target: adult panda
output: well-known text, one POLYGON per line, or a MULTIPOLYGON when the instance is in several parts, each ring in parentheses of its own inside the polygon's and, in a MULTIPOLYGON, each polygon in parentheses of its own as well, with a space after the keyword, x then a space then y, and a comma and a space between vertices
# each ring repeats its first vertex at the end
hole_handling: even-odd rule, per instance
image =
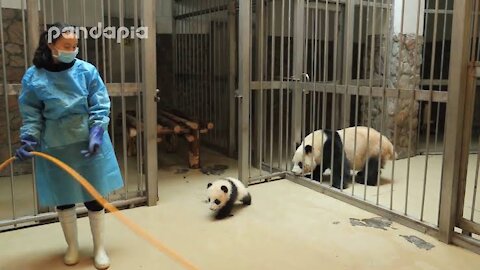
POLYGON ((350 165, 347 159, 342 159, 343 149, 343 144, 338 132, 334 132, 330 130, 317 130, 305 137, 304 141, 298 146, 292 160, 293 164, 292 172, 298 175, 303 174, 313 174, 313 179, 319 181, 326 169, 330 169, 332 177, 332 186, 339 189, 347 188, 351 177, 350 169, 350 165), (342 179, 342 161, 343 163, 343 182, 342 179), (333 149, 333 160, 332 157, 332 147, 333 149), (322 166, 319 164, 323 164, 323 171, 322 171, 322 166))
POLYGON ((344 180, 350 180, 351 175, 350 170, 358 171, 355 180, 359 183, 365 183, 368 185, 377 185, 378 170, 380 162, 380 168, 384 167, 386 160, 392 160, 397 157, 392 143, 375 129, 362 126, 351 127, 336 131, 332 137, 332 131, 324 130, 318 130, 308 135, 304 140, 297 148, 292 160, 293 164, 292 172, 296 175, 313 173, 313 179, 319 181, 322 173, 328 168, 331 168, 334 187, 340 188, 342 168, 342 161, 344 170, 344 180), (332 142, 333 144, 333 166, 331 162, 331 156, 332 142), (323 159, 323 172, 320 172, 320 163, 323 159), (346 159, 342 160, 342 152, 346 159), (345 141, 343 136, 345 132, 345 141), (355 144, 355 136, 356 138, 356 147, 355 144))
POLYGON ((392 160, 396 159, 398 155, 394 152, 394 147, 390 140, 375 129, 362 126, 355 127, 350 127, 336 131, 341 137, 346 156, 353 171, 358 171, 355 178, 355 182, 372 186, 377 184, 379 169, 383 169, 387 160, 392 160), (355 137, 356 139, 356 150, 355 147, 355 137), (343 133, 345 133, 345 138, 343 138, 343 133))

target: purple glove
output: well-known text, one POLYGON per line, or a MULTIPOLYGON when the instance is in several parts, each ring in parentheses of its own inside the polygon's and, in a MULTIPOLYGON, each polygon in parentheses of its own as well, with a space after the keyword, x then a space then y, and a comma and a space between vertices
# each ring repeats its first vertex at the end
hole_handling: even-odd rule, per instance
POLYGON ((104 129, 100 126, 94 126, 94 127, 90 129, 89 143, 88 150, 82 150, 81 152, 85 157, 89 157, 95 155, 98 151, 102 143, 103 136, 104 132, 104 129))
POLYGON ((21 140, 21 147, 18 148, 15 155, 17 159, 21 160, 19 161, 24 161, 28 159, 33 157, 33 154, 29 152, 36 150, 34 148, 37 144, 36 140, 32 136, 28 136, 22 139, 21 140))

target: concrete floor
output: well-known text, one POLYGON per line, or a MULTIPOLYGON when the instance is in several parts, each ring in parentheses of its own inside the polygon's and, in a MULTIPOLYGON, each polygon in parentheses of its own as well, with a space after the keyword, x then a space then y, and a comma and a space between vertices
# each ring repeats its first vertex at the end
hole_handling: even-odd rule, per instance
MULTIPOLYGON (((237 209, 233 217, 220 221, 211 220, 211 212, 207 207, 204 194, 207 182, 217 178, 213 175, 206 175, 197 170, 182 170, 172 161, 164 164, 159 174, 160 184, 159 191, 160 201, 156 207, 142 207, 124 211, 124 213, 201 269, 276 269, 415 269, 477 269, 480 264, 480 256, 457 247, 442 244, 433 238, 394 223, 390 225, 386 221, 374 223, 385 226, 377 228, 367 226, 359 220, 375 217, 372 214, 295 184, 286 180, 251 186, 252 206, 237 209), (404 237, 417 236, 425 242, 419 248, 404 237)), ((22 269, 66 269, 61 260, 65 245, 59 224, 55 223, 15 231, 0 233, 0 270, 22 269)), ((131 232, 110 214, 107 217, 107 246, 112 262, 111 269, 183 269, 131 232)), ((79 264, 68 269, 93 269, 90 256, 92 246, 88 218, 79 218, 79 230, 82 259, 79 264)), ((222 175, 233 177, 236 173, 236 160, 222 158, 220 164, 229 166, 222 175)), ((210 166, 219 163, 218 155, 205 155, 204 164, 210 166)))

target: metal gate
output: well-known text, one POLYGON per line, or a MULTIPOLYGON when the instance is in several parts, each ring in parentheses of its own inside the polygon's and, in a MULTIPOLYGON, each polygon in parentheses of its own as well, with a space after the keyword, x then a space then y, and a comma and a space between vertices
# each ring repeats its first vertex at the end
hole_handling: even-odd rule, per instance
MULTIPOLYGON (((452 242, 478 251, 478 222, 475 218, 478 175, 478 156, 470 156, 471 169, 467 170, 468 153, 474 149, 470 142, 475 104, 474 90, 465 91, 468 59, 462 57, 470 55, 470 39, 479 29, 472 26, 470 13, 475 1, 431 0, 414 1, 366 0, 355 1, 325 0, 239 0, 239 144, 239 176, 245 182, 251 184, 277 178, 285 178, 434 236, 448 243, 452 242), (333 188, 331 176, 319 181, 293 175, 291 159, 298 143, 314 130, 325 129, 338 130, 356 126, 367 126, 378 131, 391 141, 398 157, 388 161, 377 179, 377 185, 368 186, 364 183, 355 183, 342 190, 333 188), (463 235, 455 232, 456 225, 465 230, 463 235), (463 213, 463 193, 468 199, 463 213), (467 172, 470 180, 465 183, 467 172)), ((478 56, 475 45, 472 50, 472 64, 478 56)))
MULTIPOLYGON (((20 1, 0 1, 2 9, 0 20, 1 53, 3 86, 0 90, 1 102, 0 109, 0 122, 2 131, 0 137, 0 157, 2 161, 14 154, 14 150, 19 146, 19 129, 21 122, 16 101, 21 87, 20 81, 26 69, 31 65, 33 54, 38 44, 39 34, 51 24, 58 21, 69 23, 80 29, 79 45, 80 49, 78 57, 95 65, 102 76, 111 97, 111 118, 109 130, 126 186, 108 198, 117 207, 131 206, 141 204, 156 205, 158 193, 157 182, 156 98, 156 24, 155 1, 89 0, 74 1, 70 0, 57 1, 49 0, 24 0, 20 1), (140 36, 137 31, 141 27, 147 30, 140 36), (135 157, 131 156, 132 151, 139 153, 135 157)), ((56 217, 54 209, 40 209, 37 203, 35 176, 32 172, 33 162, 15 163, 0 175, 0 231, 47 221, 56 217)), ((86 213, 85 207, 78 207, 79 213, 86 213)))

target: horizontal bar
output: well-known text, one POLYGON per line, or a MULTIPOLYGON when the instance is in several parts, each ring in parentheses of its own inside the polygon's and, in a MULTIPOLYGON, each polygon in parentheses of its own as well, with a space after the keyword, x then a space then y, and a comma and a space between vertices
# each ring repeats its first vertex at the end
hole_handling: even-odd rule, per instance
POLYGON ((424 9, 425 13, 432 14, 436 14, 434 13, 441 14, 453 14, 453 10, 447 10, 441 9, 437 10, 433 9, 424 9))
POLYGON ((280 178, 276 180, 278 180, 285 179, 286 172, 276 172, 278 173, 267 174, 269 175, 264 175, 256 177, 249 178, 249 185, 251 185, 268 182, 273 181, 275 181, 275 179, 271 179, 274 178, 280 178))
POLYGON ((468 236, 458 233, 456 233, 452 235, 452 243, 458 246, 469 250, 478 254, 480 254, 480 241, 468 236))
MULTIPOLYGON (((250 84, 252 90, 262 90, 280 89, 283 83, 283 88, 294 88, 295 83, 299 84, 300 89, 306 89, 304 90, 330 93, 345 94, 345 92, 350 95, 357 95, 357 89, 359 89, 359 96, 370 96, 370 87, 363 86, 358 88, 358 87, 352 85, 348 86, 348 91, 345 90, 346 87, 342 85, 325 84, 320 82, 314 83, 286 82, 272 81, 274 82, 262 82, 262 83, 254 81, 250 84)), ((409 90, 407 89, 385 88, 385 97, 390 98, 396 98, 411 99, 414 92, 415 96, 415 100, 422 101, 429 101, 431 96, 432 102, 437 102, 446 103, 448 99, 448 92, 444 91, 409 90)), ((383 97, 384 88, 380 87, 372 87, 372 97, 383 97)))
POLYGON ((467 232, 474 233, 480 235, 480 224, 474 222, 466 219, 465 218, 461 218, 458 222, 458 227, 467 231, 467 232))
POLYGON ((443 80, 434 80, 424 79, 420 81, 420 85, 430 86, 430 83, 435 86, 446 86, 448 85, 448 81, 447 79, 443 80))
MULTIPOLYGON (((4 220, 0 221, 0 232, 3 231, 1 227, 12 226, 18 224, 27 223, 32 222, 45 221, 57 218, 58 214, 55 212, 45 213, 39 214, 35 216, 25 216, 12 220, 4 220)), ((144 203, 147 201, 146 197, 138 197, 125 200, 120 200, 112 202, 111 204, 118 208, 131 205, 136 205, 144 203)), ((87 208, 83 206, 81 207, 77 207, 77 214, 81 215, 87 213, 87 208)), ((12 230, 11 229, 6 230, 12 230)))
MULTIPOLYGON (((142 89, 142 84, 132 83, 124 83, 123 86, 124 96, 136 96, 137 94, 137 90, 138 88, 142 89)), ((112 96, 122 96, 122 84, 120 83, 106 83, 106 86, 108 90, 109 95, 112 96)), ((21 84, 8 84, 8 95, 18 95, 20 92, 22 87, 21 84)), ((3 88, 0 88, 0 95, 4 95, 4 91, 3 88)))
MULTIPOLYGON (((226 4, 227 5, 216 6, 209 8, 195 11, 178 15, 174 16, 175 21, 176 20, 179 20, 197 16, 203 15, 216 12, 229 10, 228 9, 228 5, 226 4)), ((238 4, 237 7, 238 9, 238 4)))
POLYGON ((289 173, 288 172, 286 179, 311 189, 339 200, 357 207, 361 209, 381 216, 387 218, 392 221, 429 235, 435 237, 438 235, 438 228, 430 224, 416 220, 413 218, 381 206, 372 204, 368 202, 339 191, 337 189, 328 187, 315 181, 301 177, 297 177, 289 173))

